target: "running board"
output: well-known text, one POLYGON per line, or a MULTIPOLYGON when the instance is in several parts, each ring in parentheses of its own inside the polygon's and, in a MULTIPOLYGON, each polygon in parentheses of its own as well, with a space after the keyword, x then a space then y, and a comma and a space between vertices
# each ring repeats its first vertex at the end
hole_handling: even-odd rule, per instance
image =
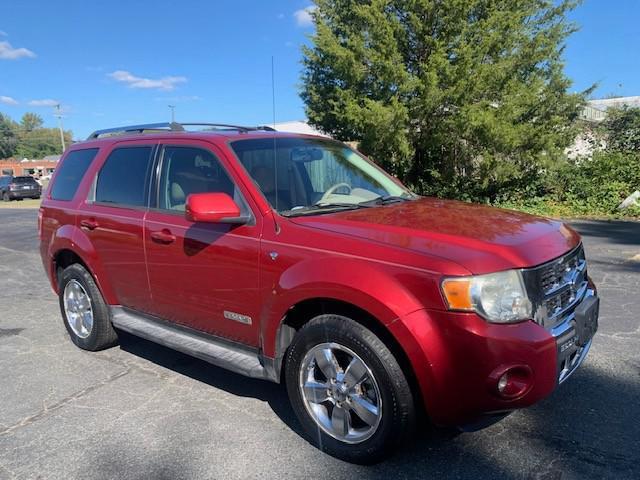
POLYGON ((251 378, 264 379, 277 382, 277 378, 272 367, 273 360, 264 357, 256 351, 252 351, 224 340, 179 326, 120 307, 110 307, 111 320, 114 327, 140 337, 200 359, 204 361, 251 378))

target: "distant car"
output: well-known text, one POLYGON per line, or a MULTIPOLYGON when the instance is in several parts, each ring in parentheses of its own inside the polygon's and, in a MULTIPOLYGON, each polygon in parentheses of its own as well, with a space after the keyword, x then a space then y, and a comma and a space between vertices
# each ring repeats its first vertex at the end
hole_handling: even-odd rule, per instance
POLYGON ((31 176, 2 176, 0 179, 0 198, 7 202, 13 200, 21 200, 25 198, 39 199, 41 196, 42 188, 38 182, 31 176))
MULTIPOLYGON (((43 265, 58 297, 63 320, 72 341, 83 350, 101 350, 117 343, 115 327, 247 376, 285 383, 294 410, 309 438, 321 449, 341 459, 359 463, 377 463, 409 437, 420 412, 435 424, 475 429, 491 424, 514 410, 537 403, 566 381, 585 359, 597 327, 599 302, 595 286, 588 275, 585 254, 579 235, 561 222, 481 205, 419 197, 347 145, 323 137, 277 132, 268 129, 207 124, 204 131, 187 131, 182 124, 133 125, 94 132, 87 142, 74 144, 65 153, 44 196, 38 220, 43 265)), ((582 413, 565 421, 589 427, 582 413)), ((577 397, 591 394, 579 385, 572 390, 577 397)))

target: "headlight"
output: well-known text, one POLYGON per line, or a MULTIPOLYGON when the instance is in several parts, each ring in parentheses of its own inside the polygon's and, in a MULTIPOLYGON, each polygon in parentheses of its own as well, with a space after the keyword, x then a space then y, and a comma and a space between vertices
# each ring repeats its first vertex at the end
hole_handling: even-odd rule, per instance
POLYGON ((527 296, 521 273, 515 269, 491 274, 465 277, 455 277, 443 279, 442 290, 446 301, 450 310, 474 311, 490 322, 501 323, 517 322, 531 318, 532 312, 531 303, 527 296))

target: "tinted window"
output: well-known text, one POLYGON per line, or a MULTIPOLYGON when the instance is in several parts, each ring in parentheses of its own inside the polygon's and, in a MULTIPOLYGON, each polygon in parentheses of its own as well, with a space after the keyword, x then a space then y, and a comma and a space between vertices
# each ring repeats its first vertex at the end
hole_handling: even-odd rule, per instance
POLYGON ((159 208, 170 210, 184 211, 187 196, 192 193, 215 192, 228 193, 240 206, 239 195, 232 181, 215 156, 209 151, 197 148, 185 147, 166 147, 163 156, 163 165, 160 183, 159 208))
POLYGON ((24 177, 14 177, 14 178, 13 182, 17 184, 37 183, 35 179, 32 177, 26 176, 22 176, 24 177))
POLYGON ((95 202, 101 202, 132 206, 147 206, 147 179, 151 163, 152 147, 130 147, 115 149, 107 158, 98 175, 95 194, 95 202))
POLYGON ((58 171, 51 189, 51 198, 57 200, 63 200, 67 201, 73 198, 82 179, 92 161, 97 156, 98 148, 90 149, 76 150, 69 152, 58 168, 58 171))

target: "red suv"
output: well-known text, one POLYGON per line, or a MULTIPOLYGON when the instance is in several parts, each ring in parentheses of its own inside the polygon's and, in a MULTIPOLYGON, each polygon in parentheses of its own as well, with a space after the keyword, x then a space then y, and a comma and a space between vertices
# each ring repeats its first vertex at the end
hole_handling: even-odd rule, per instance
POLYGON ((41 205, 39 220, 42 260, 60 304, 63 319, 73 343, 88 351, 116 345, 118 328, 247 376, 285 383, 293 408, 312 442, 334 456, 359 463, 377 462, 409 435, 421 411, 435 424, 475 429, 493 422, 517 408, 526 407, 547 396, 576 370, 587 354, 597 327, 599 299, 588 274, 580 236, 561 222, 479 205, 419 197, 350 147, 328 138, 275 132, 271 129, 173 123, 144 125, 98 131, 66 152, 41 205))

